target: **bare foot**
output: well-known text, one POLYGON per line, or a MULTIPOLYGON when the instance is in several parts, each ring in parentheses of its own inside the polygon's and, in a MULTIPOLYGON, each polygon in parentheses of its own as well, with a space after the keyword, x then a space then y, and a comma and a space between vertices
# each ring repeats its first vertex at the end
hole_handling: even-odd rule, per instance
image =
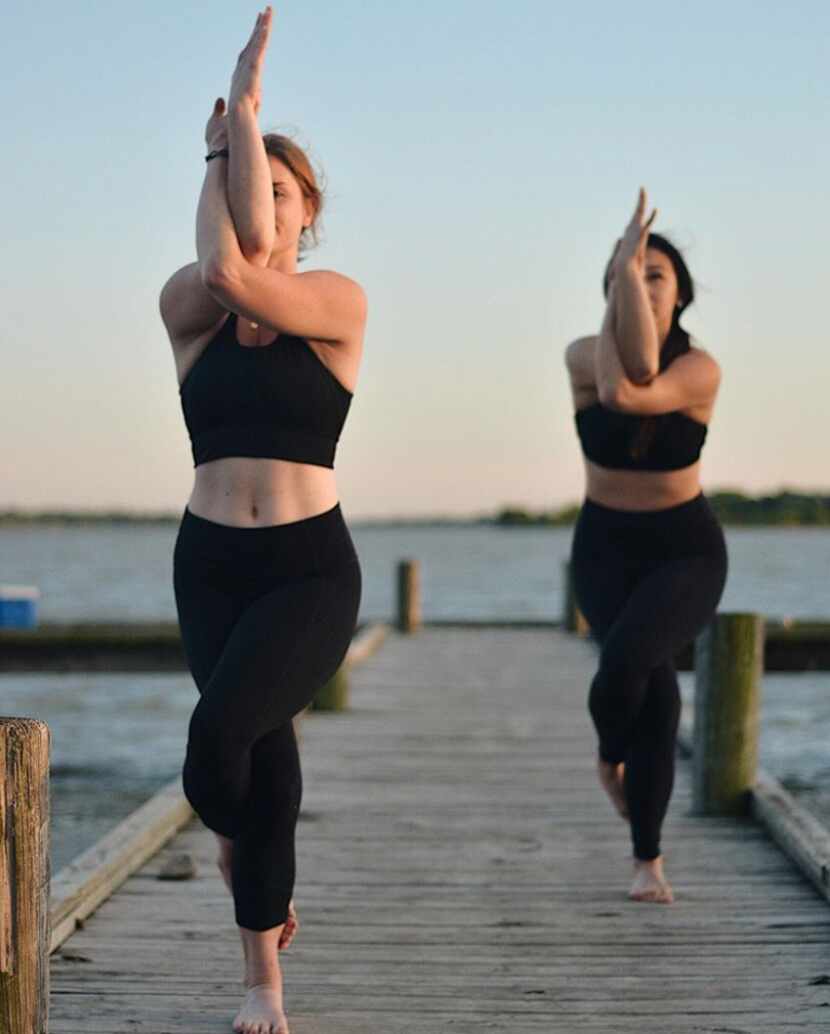
POLYGON ((611 800, 614 807, 623 819, 628 820, 629 816, 624 787, 624 764, 605 762, 599 758, 597 766, 600 782, 611 800))
POLYGON ((283 925, 260 931, 239 927, 245 962, 245 975, 244 984, 247 990, 245 998, 233 1024, 233 1030, 239 1034, 288 1034, 288 1026, 283 1009, 282 982, 278 946, 283 930, 283 925))
POLYGON ((289 946, 299 929, 299 924, 296 911, 292 900, 288 907, 288 913, 278 944, 278 950, 284 950, 289 946))
POLYGON ((248 989, 240 1009, 233 1022, 233 1030, 239 1034, 290 1034, 283 1008, 281 979, 275 982, 256 985, 248 989))
POLYGON ((672 889, 664 875, 662 865, 662 855, 653 860, 645 861, 634 858, 635 876, 629 894, 629 898, 636 901, 669 904, 673 903, 674 897, 672 889))

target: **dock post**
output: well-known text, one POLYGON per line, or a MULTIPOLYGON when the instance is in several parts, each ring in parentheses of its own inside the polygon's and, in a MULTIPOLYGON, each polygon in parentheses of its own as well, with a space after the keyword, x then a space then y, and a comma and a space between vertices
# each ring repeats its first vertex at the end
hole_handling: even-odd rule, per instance
POLYGON ((563 568, 564 600, 563 625, 565 630, 583 636, 590 634, 590 626, 578 606, 574 589, 570 561, 564 561, 563 568))
POLYGON ((696 639, 694 652, 695 688, 693 777, 693 813, 709 815, 746 815, 757 771, 761 684, 763 666, 764 622, 762 615, 751 613, 719 613, 696 639))
POLYGON ((349 677, 347 665, 343 663, 334 675, 314 696, 312 703, 312 711, 344 711, 348 709, 349 699, 349 677))
POLYGON ((48 1026, 49 958, 49 906, 50 868, 48 849, 49 803, 49 728, 39 720, 0 716, 0 1034, 46 1034, 48 1026))
POLYGON ((418 562, 411 560, 401 560, 398 565, 398 627, 401 632, 410 633, 417 631, 422 625, 420 590, 419 571, 418 562))

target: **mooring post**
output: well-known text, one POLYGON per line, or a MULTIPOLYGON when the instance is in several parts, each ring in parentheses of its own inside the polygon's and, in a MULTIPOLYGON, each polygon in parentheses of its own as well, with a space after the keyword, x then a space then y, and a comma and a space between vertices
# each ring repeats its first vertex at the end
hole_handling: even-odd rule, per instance
POLYGON ((348 709, 349 701, 349 678, 348 667, 344 662, 334 675, 314 696, 312 704, 312 710, 319 711, 343 711, 348 709))
POLYGON ((693 810, 696 814, 717 815, 740 815, 748 812, 749 793, 755 782, 757 772, 764 637, 764 618, 756 613, 719 613, 696 639, 694 653, 695 691, 693 778, 693 810))
POLYGON ((48 1026, 49 960, 49 900, 50 868, 48 848, 49 806, 49 728, 39 720, 0 716, 0 1034, 46 1034, 48 1026))
POLYGON ((420 590, 419 571, 418 562, 411 560, 401 560, 398 565, 398 627, 401 632, 410 633, 417 631, 422 625, 420 590))

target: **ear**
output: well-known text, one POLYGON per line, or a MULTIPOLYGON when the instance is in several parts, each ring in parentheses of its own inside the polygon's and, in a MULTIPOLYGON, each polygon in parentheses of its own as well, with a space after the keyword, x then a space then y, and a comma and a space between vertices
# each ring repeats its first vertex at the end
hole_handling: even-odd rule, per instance
POLYGON ((304 209, 303 228, 308 229, 312 224, 314 220, 314 208, 311 199, 304 197, 304 209))

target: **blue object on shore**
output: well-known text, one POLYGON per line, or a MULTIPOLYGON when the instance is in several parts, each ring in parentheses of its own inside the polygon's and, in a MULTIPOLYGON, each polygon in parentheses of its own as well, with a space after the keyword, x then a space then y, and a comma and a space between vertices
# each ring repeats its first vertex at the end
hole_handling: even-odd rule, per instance
POLYGON ((34 586, 0 585, 0 628, 34 628, 37 623, 37 601, 40 596, 39 590, 34 586))

